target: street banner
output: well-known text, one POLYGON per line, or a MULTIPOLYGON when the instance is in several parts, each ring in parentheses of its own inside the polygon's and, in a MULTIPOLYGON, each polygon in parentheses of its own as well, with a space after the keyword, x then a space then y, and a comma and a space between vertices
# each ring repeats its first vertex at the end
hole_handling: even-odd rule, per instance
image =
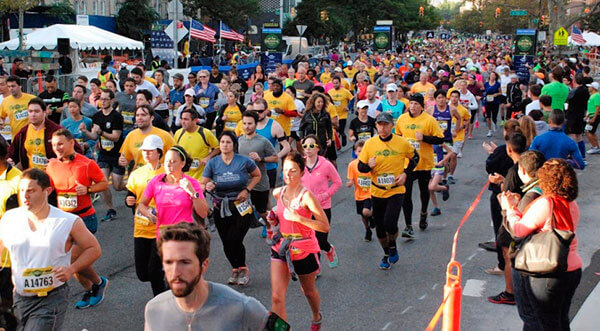
POLYGON ((377 52, 383 52, 391 50, 391 26, 374 26, 374 50, 377 52))

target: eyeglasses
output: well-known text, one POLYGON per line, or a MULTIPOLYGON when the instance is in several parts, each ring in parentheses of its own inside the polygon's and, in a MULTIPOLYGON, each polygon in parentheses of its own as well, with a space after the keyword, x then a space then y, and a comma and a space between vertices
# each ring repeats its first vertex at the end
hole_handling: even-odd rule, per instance
POLYGON ((305 149, 312 148, 310 149, 315 148, 319 147, 319 145, 317 144, 311 143, 309 144, 302 144, 302 147, 305 149))
POLYGON ((196 77, 194 76, 189 76, 188 79, 196 79, 196 77))
POLYGON ((208 78, 208 76, 203 75, 201 76, 197 76, 200 78, 208 78))
POLYGON ((267 109, 255 109, 253 110, 259 113, 261 113, 267 111, 267 109))

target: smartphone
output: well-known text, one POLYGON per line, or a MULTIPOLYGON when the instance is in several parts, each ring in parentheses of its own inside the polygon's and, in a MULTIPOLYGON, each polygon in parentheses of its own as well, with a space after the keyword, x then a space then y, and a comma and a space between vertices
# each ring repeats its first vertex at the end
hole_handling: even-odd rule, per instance
POLYGON ((291 329, 290 325, 275 313, 273 312, 269 312, 269 317, 265 326, 264 331, 287 331, 291 330, 291 329))

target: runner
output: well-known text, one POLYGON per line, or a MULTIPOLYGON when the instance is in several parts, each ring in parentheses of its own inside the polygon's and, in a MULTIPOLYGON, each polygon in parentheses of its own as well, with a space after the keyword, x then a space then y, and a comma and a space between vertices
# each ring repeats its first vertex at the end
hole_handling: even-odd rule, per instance
POLYGON ((40 92, 39 96, 49 107, 49 111, 48 118, 59 125, 62 113, 66 107, 66 103, 69 98, 68 93, 64 91, 57 88, 57 83, 56 79, 53 75, 49 75, 44 79, 46 88, 41 94, 40 92))
MULTIPOLYGON (((462 151, 464 147, 465 139, 465 133, 468 129, 470 124, 471 116, 471 112, 464 106, 460 102, 461 93, 459 90, 451 91, 450 98, 450 105, 456 108, 459 115, 462 121, 459 125, 455 117, 453 117, 452 122, 452 131, 456 133, 456 135, 453 140, 453 147, 452 149, 457 158, 462 158, 462 151)), ((453 175, 456 168, 457 162, 456 158, 452 157, 449 168, 449 174, 448 178, 453 178, 453 175)))
POLYGON ((159 93, 162 101, 155 107, 155 113, 162 117, 163 121, 168 121, 169 117, 169 110, 168 99, 170 90, 168 85, 164 82, 165 76, 165 72, 163 69, 159 69, 154 72, 154 77, 157 82, 156 86, 159 93))
POLYGON ((498 81, 498 74, 495 72, 489 72, 489 81, 484 84, 484 96, 485 116, 488 129, 487 137, 492 137, 493 133, 497 128, 497 117, 502 97, 501 85, 498 81))
POLYGON ((13 296, 14 302, 13 308, 19 323, 19 330, 53 330, 62 328, 68 305, 68 282, 72 275, 91 266, 101 256, 101 248, 95 237, 89 232, 80 218, 51 206, 47 202, 48 196, 52 190, 49 177, 40 169, 28 169, 22 175, 19 185, 21 207, 13 209, 5 213, 0 224, 0 251, 5 248, 10 252, 12 277, 15 287, 13 296), (48 245, 39 245, 40 240, 45 240, 48 245), (70 255, 76 251, 80 253, 70 255))
POLYGON ((206 122, 204 123, 204 127, 210 130, 213 128, 213 124, 217 115, 217 112, 214 105, 220 90, 217 86, 209 82, 209 72, 206 70, 200 70, 197 75, 198 80, 198 84, 193 87, 199 104, 204 110, 206 117, 206 122))
MULTIPOLYGON (((310 134, 303 137, 302 144, 306 159, 306 171, 304 171, 302 178, 302 185, 315 194, 328 219, 329 225, 332 219, 331 206, 331 199, 341 186, 341 179, 334 165, 322 156, 319 156, 320 149, 319 141, 316 135, 310 134)), ((316 236, 322 251, 326 252, 326 256, 329 262, 329 267, 334 268, 338 266, 338 257, 334 246, 329 243, 328 238, 328 232, 322 232, 316 231, 316 236)))
POLYGON ((434 158, 434 166, 431 171, 431 178, 428 187, 431 200, 434 208, 431 213, 431 216, 437 216, 441 214, 441 210, 437 199, 436 192, 442 192, 442 201, 447 201, 449 198, 449 185, 442 185, 440 184, 446 171, 445 168, 447 167, 448 161, 452 153, 450 147, 444 144, 433 146, 434 158), (444 155, 444 150, 448 153, 444 155))
POLYGON ((382 112, 387 112, 391 114, 395 122, 406 109, 406 107, 404 103, 398 100, 397 96, 398 94, 398 87, 395 83, 391 83, 386 85, 386 98, 384 98, 377 108, 376 115, 382 112))
MULTIPOLYGON (((103 191, 108 189, 108 182, 96 162, 74 151, 75 141, 71 133, 65 129, 59 129, 52 134, 52 148, 57 157, 49 161, 46 172, 50 179, 53 188, 57 195, 57 205, 60 210, 79 216, 91 234, 96 234, 98 222, 91 198, 91 194, 103 191)), ((98 275, 91 264, 73 274, 85 290, 83 298, 75 304, 76 308, 82 309, 96 306, 102 302, 109 282, 106 277, 98 275)), ((73 249, 71 261, 75 262, 82 253, 78 244, 73 249)))
MULTIPOLYGON (((292 118, 291 122, 291 126, 290 135, 288 140, 288 144, 291 148, 292 143, 294 143, 294 149, 300 153, 302 153, 301 139, 299 132, 299 126, 306 107, 303 102, 295 98, 296 94, 296 89, 292 86, 288 86, 285 91, 289 96, 293 98, 298 116, 292 118)), ((282 128, 281 130, 282 135, 285 135, 282 128)), ((287 155, 287 151, 285 154, 279 154, 284 156, 287 155)), ((264 117, 267 117, 267 114, 265 113, 264 117)), ((278 122, 277 126, 281 127, 278 122)), ((256 110, 256 107, 253 109, 256 110)), ((268 109, 268 103, 267 106, 268 109)))
POLYGON ((260 181, 260 171, 253 161, 247 157, 236 153, 238 145, 236 135, 230 131, 224 131, 219 140, 221 155, 209 160, 204 170, 201 182, 204 191, 210 192, 213 196, 214 210, 213 214, 218 232, 223 244, 225 254, 233 269, 232 276, 228 279, 228 283, 245 286, 249 284, 249 270, 246 264, 246 254, 243 240, 250 226, 252 214, 252 207, 249 198, 250 193, 260 181))
MULTIPOLYGON (((163 154, 163 143, 159 136, 153 135, 149 135, 144 140, 140 148, 144 157, 145 165, 133 171, 129 176, 127 184, 128 193, 124 203, 134 211, 134 228, 133 232, 134 242, 134 256, 137 278, 143 282, 150 282, 154 297, 168 289, 164 280, 164 274, 158 252, 156 242, 156 225, 146 217, 142 215, 138 207, 142 200, 143 194, 146 187, 152 178, 165 172, 160 160, 163 154)), ((156 215, 156 205, 153 199, 149 203, 148 207, 151 213, 156 215)))
POLYGON ((78 144, 83 148, 85 157, 93 158, 93 151, 96 145, 96 141, 85 136, 80 128, 82 125, 88 131, 92 130, 93 124, 92 119, 86 117, 81 114, 81 107, 78 99, 70 98, 67 103, 67 109, 69 116, 60 122, 61 126, 69 130, 73 135, 78 144))
MULTIPOLYGON (((444 134, 444 142, 453 148, 453 140, 456 135, 456 130, 452 128, 452 122, 454 118, 457 123, 461 123, 460 129, 462 126, 462 119, 455 106, 448 104, 448 100, 446 96, 447 92, 443 90, 439 90, 434 93, 434 97, 436 101, 436 104, 426 110, 431 115, 438 121, 438 123, 444 134)), ((451 164, 455 161, 457 152, 452 152, 449 162, 451 164)), ((455 180, 452 176, 448 176, 448 184, 455 184, 455 180)), ((444 184, 446 180, 447 172, 444 177, 444 184)))
POLYGON ((427 229, 427 213, 430 196, 428 187, 431 177, 431 171, 434 166, 433 154, 433 149, 432 145, 443 144, 443 132, 435 119, 424 110, 424 100, 421 95, 415 94, 410 97, 409 111, 400 116, 395 127, 396 134, 405 137, 420 155, 418 163, 412 172, 408 172, 406 178, 404 185, 407 198, 403 200, 404 215, 406 227, 402 233, 402 236, 408 238, 414 238, 414 231, 412 225, 412 213, 413 207, 412 198, 412 192, 413 182, 417 179, 419 187, 421 204, 419 228, 423 230, 427 229))
POLYGON ((115 98, 113 107, 122 115, 123 119, 123 131, 122 136, 125 137, 135 128, 134 126, 136 103, 135 81, 131 78, 127 78, 124 83, 124 88, 122 92, 118 92, 115 94, 115 98))
MULTIPOLYGON (((151 107, 152 98, 152 94, 147 90, 140 90, 136 92, 136 108, 142 105, 147 105, 145 106, 151 107)), ((166 121, 163 120, 162 117, 157 115, 152 117, 152 125, 155 127, 170 133, 170 129, 166 121)), ((135 118, 135 110, 134 112, 134 120, 135 118)), ((137 122, 136 125, 137 127, 137 122)))
POLYGON ((181 112, 180 119, 182 128, 177 131, 174 136, 175 142, 186 150, 192 159, 192 162, 186 174, 199 181, 200 181, 206 164, 209 160, 220 153, 219 147, 219 143, 213 132, 197 124, 198 117, 198 113, 191 109, 186 109, 181 112))
MULTIPOLYGON (((22 92, 21 81, 18 77, 10 76, 6 80, 6 82, 10 95, 4 98, 0 106, 0 117, 4 122, 4 119, 8 118, 8 123, 13 139, 21 129, 28 124, 28 109, 29 101, 36 97, 33 95, 22 92)), ((5 122, 3 126, 7 126, 5 122)))
MULTIPOLYGON (((122 115, 117 112, 112 106, 114 95, 112 91, 108 90, 101 93, 101 97, 102 107, 100 112, 96 113, 92 119, 94 124, 91 132, 84 126, 80 126, 80 129, 84 135, 93 140, 99 140, 98 149, 98 164, 107 180, 112 176, 112 184, 115 191, 120 191, 125 190, 123 179, 125 172, 125 167, 119 164, 120 149, 123 143, 122 133, 124 120, 122 115)), ((113 220, 116 217, 117 213, 112 202, 112 194, 110 189, 102 191, 102 197, 108 208, 106 215, 101 218, 101 222, 113 220)))
POLYGON ((229 131, 235 131, 237 125, 242 119, 242 115, 246 109, 243 105, 238 102, 239 93, 234 91, 230 91, 226 93, 227 103, 221 107, 218 111, 217 116, 214 127, 215 127, 217 136, 219 136, 224 130, 229 131))
POLYGON ((312 88, 314 87, 314 82, 307 78, 306 73, 307 71, 305 67, 301 67, 299 66, 296 74, 297 78, 294 82, 292 86, 296 89, 296 98, 301 101, 305 104, 307 103, 308 99, 311 95, 312 88))
POLYGON ((145 105, 137 106, 136 113, 136 124, 138 128, 132 131, 124 140, 121 147, 119 161, 118 165, 124 167, 128 166, 131 161, 134 161, 134 170, 144 164, 142 153, 139 150, 139 143, 147 136, 151 134, 159 136, 163 142, 165 149, 168 149, 176 144, 172 136, 166 131, 153 127, 152 122, 154 115, 153 109, 149 106, 145 105))
MULTIPOLYGON (((350 189, 354 184, 354 194, 356 205, 356 211, 361 217, 362 222, 365 228, 365 235, 364 240, 368 242, 372 241, 372 230, 375 226, 372 216, 372 205, 370 189, 371 181, 371 177, 369 173, 361 173, 358 169, 358 158, 348 163, 347 174, 348 183, 347 181, 346 186, 350 189)), ((354 144, 353 151, 355 155, 360 155, 365 142, 363 140, 359 140, 354 144)))
POLYGON ((200 106, 194 103, 195 94, 194 90, 190 88, 185 91, 184 96, 185 102, 181 105, 175 110, 173 118, 171 122, 171 129, 174 133, 181 128, 181 115, 184 110, 188 109, 196 113, 197 124, 202 124, 206 122, 205 116, 204 109, 200 106))
POLYGON ((424 73, 420 73, 419 77, 419 81, 415 83, 411 86, 410 93, 411 95, 417 93, 422 95, 424 97, 428 90, 432 89, 436 89, 435 85, 434 85, 427 80, 429 80, 429 76, 426 72, 424 73))
POLYGON ((368 110, 369 106, 367 101, 362 100, 358 102, 357 107, 357 112, 358 116, 351 121, 349 127, 348 134, 350 141, 354 142, 359 141, 365 141, 369 139, 375 135, 375 129, 376 125, 375 120, 367 115, 368 110))
POLYGON ((271 112, 271 117, 280 124, 283 129, 286 136, 290 136, 291 130, 291 119, 299 115, 297 114, 295 103, 293 98, 283 92, 283 86, 280 79, 273 79, 273 81, 269 87, 272 91, 272 93, 265 93, 265 99, 268 104, 268 108, 271 112))
POLYGON ((311 330, 321 330, 322 316, 320 309, 320 297, 315 282, 320 265, 317 255, 320 250, 315 231, 328 232, 330 228, 326 215, 314 194, 302 186, 302 179, 305 168, 305 161, 302 155, 293 151, 284 158, 283 167, 283 174, 285 186, 274 190, 273 195, 277 201, 277 208, 270 211, 268 220, 273 227, 278 227, 271 249, 271 299, 273 312, 287 321, 286 304, 286 296, 290 278, 294 280, 299 279, 301 288, 309 303, 312 314, 311 330))
POLYGON ((347 138, 345 132, 346 124, 348 116, 348 103, 354 98, 351 92, 341 86, 341 79, 338 77, 333 77, 332 80, 333 88, 327 92, 332 100, 336 110, 339 117, 338 128, 342 141, 341 142, 342 146, 345 146, 347 142, 347 138))
POLYGON ((599 92, 600 88, 600 84, 597 82, 593 82, 587 85, 590 93, 590 97, 587 104, 586 123, 587 123, 585 127, 586 135, 590 143, 591 147, 587 152, 589 154, 600 154, 600 146, 598 143, 598 139, 595 133, 600 122, 600 94, 599 92))
POLYGON ((402 206, 405 190, 404 184, 408 173, 411 173, 419 161, 419 155, 415 148, 405 139, 391 133, 394 123, 391 115, 387 113, 381 113, 376 120, 378 135, 367 140, 358 158, 359 162, 358 167, 359 172, 371 174, 371 193, 373 204, 373 215, 376 225, 376 233, 383 250, 384 254, 379 267, 384 270, 390 269, 392 264, 398 262, 399 258, 396 243, 398 235, 398 219, 402 206), (405 165, 408 160, 408 165, 405 170, 405 165))
POLYGON ((155 86, 155 84, 150 83, 145 77, 144 73, 140 67, 136 67, 131 70, 131 76, 135 82, 136 86, 134 91, 138 92, 142 90, 146 90, 150 92, 153 100, 151 104, 154 107, 158 106, 162 101, 162 97, 160 93, 155 86))

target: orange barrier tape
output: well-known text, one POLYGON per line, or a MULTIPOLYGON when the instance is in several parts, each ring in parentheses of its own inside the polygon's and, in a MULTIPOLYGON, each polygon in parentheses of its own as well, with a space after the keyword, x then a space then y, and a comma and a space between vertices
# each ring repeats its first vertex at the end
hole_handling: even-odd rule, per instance
MULTIPOLYGON (((462 290, 460 285, 462 273, 461 264, 455 261, 456 255, 456 250, 458 235, 463 225, 475 209, 480 201, 483 194, 489 186, 489 182, 486 182, 470 206, 465 213, 454 235, 452 246, 452 252, 450 261, 447 268, 444 298, 442 302, 433 317, 430 321, 426 329, 428 331, 433 331, 442 314, 446 309, 446 305, 450 297, 453 292, 447 289, 453 288, 457 288, 454 293, 458 292, 460 296, 458 299, 458 306, 460 307, 460 299, 462 290), (451 272, 454 266, 457 270, 457 274, 453 275, 451 272)), ((458 311, 454 310, 452 315, 457 314, 459 315, 454 318, 459 320, 455 320, 453 324, 458 326, 460 321, 460 309, 458 311)), ((445 325, 443 329, 449 329, 450 327, 445 325)), ((444 318, 445 323, 450 320, 445 318, 444 318)), ((450 299, 453 303, 456 298, 450 299)))

